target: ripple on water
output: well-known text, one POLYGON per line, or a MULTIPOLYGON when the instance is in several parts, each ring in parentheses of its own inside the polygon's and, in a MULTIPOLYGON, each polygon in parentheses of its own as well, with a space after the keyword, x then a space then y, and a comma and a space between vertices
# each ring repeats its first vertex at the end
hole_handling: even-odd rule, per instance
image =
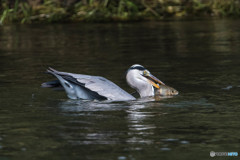
POLYGON ((198 106, 207 106, 212 107, 210 106, 215 106, 215 104, 208 102, 208 100, 204 98, 201 98, 197 100, 192 100, 184 101, 186 100, 170 103, 163 104, 165 105, 163 106, 172 107, 183 107, 198 106))
POLYGON ((119 155, 118 160, 126 160, 128 158, 124 156, 120 156, 119 155))

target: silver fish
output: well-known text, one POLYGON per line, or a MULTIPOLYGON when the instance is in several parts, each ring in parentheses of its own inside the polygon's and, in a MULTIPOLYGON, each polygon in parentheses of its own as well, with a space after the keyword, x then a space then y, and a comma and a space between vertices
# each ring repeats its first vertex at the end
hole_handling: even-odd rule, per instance
POLYGON ((159 85, 159 88, 157 89, 155 89, 155 96, 172 96, 177 95, 180 93, 175 89, 166 85, 159 85))

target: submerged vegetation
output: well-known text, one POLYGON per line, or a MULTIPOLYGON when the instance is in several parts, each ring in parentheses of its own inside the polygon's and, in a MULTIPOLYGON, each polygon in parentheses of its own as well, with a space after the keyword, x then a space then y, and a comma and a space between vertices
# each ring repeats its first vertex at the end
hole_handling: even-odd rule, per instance
POLYGON ((86 21, 126 21, 149 20, 159 20, 167 18, 203 17, 240 17, 240 0, 64 0, 66 1, 58 0, 0 0, 0 24, 9 23, 24 23, 45 22, 86 21))

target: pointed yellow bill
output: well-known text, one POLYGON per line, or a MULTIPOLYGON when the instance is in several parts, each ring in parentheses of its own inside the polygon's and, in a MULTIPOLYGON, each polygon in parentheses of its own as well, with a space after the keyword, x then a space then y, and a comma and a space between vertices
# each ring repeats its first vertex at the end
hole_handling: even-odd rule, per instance
POLYGON ((159 85, 150 80, 148 80, 155 88, 159 89, 160 88, 159 85))

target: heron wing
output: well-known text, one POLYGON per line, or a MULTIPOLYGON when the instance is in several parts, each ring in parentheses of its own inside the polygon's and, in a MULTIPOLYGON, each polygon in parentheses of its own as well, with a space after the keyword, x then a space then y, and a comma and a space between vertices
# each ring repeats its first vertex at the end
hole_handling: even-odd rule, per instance
POLYGON ((95 92, 101 96, 105 97, 109 100, 133 100, 136 98, 134 97, 122 89, 114 83, 103 77, 98 76, 94 76, 79 74, 70 73, 64 72, 60 72, 55 70, 51 68, 48 69, 60 76, 64 79, 73 83, 80 86, 92 91, 95 92))

